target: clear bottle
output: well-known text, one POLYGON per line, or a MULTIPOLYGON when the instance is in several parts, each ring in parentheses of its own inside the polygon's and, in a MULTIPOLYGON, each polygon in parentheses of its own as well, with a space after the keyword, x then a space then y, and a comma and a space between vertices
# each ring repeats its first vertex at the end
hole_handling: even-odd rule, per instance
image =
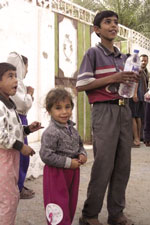
MULTIPOLYGON (((136 73, 139 73, 140 67, 141 64, 139 54, 138 56, 139 50, 134 50, 134 51, 133 55, 129 56, 126 61, 124 69, 124 71, 132 71, 136 73)), ((134 82, 130 82, 126 83, 122 83, 120 84, 118 92, 120 96, 124 97, 125 98, 131 98, 133 97, 136 85, 136 83, 134 82)))

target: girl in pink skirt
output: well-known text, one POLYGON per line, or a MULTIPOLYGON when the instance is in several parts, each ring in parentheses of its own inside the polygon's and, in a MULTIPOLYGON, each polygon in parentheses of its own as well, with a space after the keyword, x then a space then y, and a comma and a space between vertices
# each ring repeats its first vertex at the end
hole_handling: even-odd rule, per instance
POLYGON ((18 81, 17 83, 16 69, 14 66, 8 63, 0 63, 0 225, 14 225, 17 207, 19 199, 18 180, 19 166, 19 162, 20 152, 25 155, 32 155, 35 153, 32 148, 24 144, 24 139, 23 135, 26 134, 26 135, 41 128, 41 123, 35 122, 28 126, 23 127, 18 116, 15 109, 15 105, 9 97, 15 95, 17 88, 18 81))
POLYGON ((64 89, 59 88, 51 90, 47 95, 45 102, 45 106, 47 111, 51 117, 51 120, 49 125, 42 135, 41 144, 40 155, 42 160, 45 164, 44 168, 43 181, 44 207, 45 205, 47 221, 48 225, 58 224, 61 225, 71 225, 73 220, 76 208, 78 196, 79 180, 79 170, 80 166, 86 162, 87 158, 85 150, 83 147, 83 144, 79 135, 77 131, 74 127, 75 124, 70 120, 72 113, 73 106, 74 106, 71 95, 64 89))

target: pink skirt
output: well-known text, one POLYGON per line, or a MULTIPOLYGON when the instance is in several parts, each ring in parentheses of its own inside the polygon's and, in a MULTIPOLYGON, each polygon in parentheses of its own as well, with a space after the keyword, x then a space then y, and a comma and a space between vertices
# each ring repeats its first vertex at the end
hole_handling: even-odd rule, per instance
POLYGON ((18 179, 19 169, 19 161, 20 155, 19 151, 12 149, 11 150, 5 149, 0 149, 0 225, 14 225, 19 198, 18 179))

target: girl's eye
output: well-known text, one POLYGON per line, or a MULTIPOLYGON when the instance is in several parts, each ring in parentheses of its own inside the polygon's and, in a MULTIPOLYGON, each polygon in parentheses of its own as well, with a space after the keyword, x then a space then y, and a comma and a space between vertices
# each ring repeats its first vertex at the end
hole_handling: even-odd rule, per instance
POLYGON ((66 107, 67 109, 72 107, 70 106, 72 105, 67 105, 66 107))
POLYGON ((60 110, 62 108, 58 106, 57 105, 56 110, 60 110))

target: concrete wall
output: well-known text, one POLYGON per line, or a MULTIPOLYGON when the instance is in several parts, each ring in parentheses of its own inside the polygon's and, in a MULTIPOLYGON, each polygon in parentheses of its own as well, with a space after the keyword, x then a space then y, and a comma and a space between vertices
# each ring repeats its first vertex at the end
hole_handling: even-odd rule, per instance
MULTIPOLYGON (((0 62, 5 61, 10 51, 15 51, 19 53, 19 54, 27 56, 29 60, 29 64, 28 73, 25 82, 26 84, 35 87, 34 101, 33 105, 28 114, 29 123, 35 120, 41 121, 45 127, 49 119, 47 116, 43 107, 44 98, 46 94, 54 85, 54 14, 49 12, 49 11, 40 7, 35 7, 34 5, 24 2, 20 0, 15 5, 13 1, 9 1, 9 6, 0 9, 0 62)), ((30 135, 28 140, 32 142, 39 140, 40 134, 41 131, 30 135)))

